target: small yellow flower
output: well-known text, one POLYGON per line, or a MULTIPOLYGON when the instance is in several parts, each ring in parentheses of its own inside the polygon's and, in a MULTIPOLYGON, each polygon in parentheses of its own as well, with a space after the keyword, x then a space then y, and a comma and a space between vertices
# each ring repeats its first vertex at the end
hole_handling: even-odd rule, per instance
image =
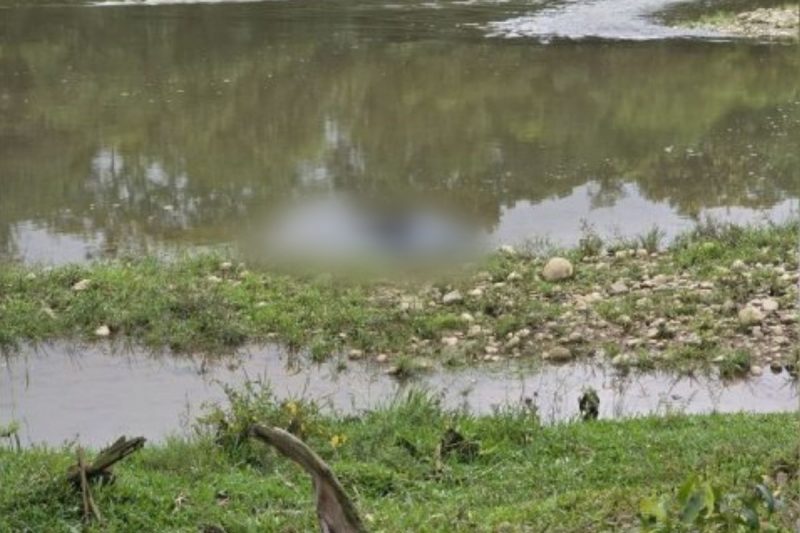
POLYGON ((347 435, 333 435, 330 439, 330 443, 333 448, 338 448, 346 443, 347 439, 347 435))
POLYGON ((295 416, 297 415, 299 411, 299 407, 297 403, 293 401, 290 401, 285 404, 285 409, 291 416, 295 416))

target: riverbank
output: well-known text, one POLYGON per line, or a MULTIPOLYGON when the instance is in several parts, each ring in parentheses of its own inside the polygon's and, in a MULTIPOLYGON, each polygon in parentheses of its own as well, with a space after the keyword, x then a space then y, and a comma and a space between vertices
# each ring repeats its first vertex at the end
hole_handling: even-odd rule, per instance
POLYGON ((756 3, 734 2, 704 2, 692 7, 684 13, 679 9, 678 14, 671 22, 673 26, 714 31, 727 35, 758 39, 800 40, 800 4, 794 3, 775 4, 775 2, 767 2, 763 5, 756 3))
MULTIPOLYGON (((719 415, 584 422, 539 426, 535 412, 523 408, 477 417, 443 411, 433 401, 418 395, 387 408, 360 416, 338 417, 320 415, 312 406, 290 402, 276 404, 253 390, 237 395, 233 408, 210 414, 201 434, 193 439, 146 447, 115 467, 116 483, 95 486, 93 492, 105 524, 88 530, 259 531, 309 531, 315 528, 310 482, 299 469, 259 444, 242 438, 242 430, 253 420, 299 428, 305 440, 330 464, 354 499, 370 531, 576 531, 629 530, 643 525, 642 510, 652 520, 664 510, 660 530, 675 530, 679 514, 690 508, 675 491, 697 476, 693 491, 706 508, 693 519, 696 527, 711 523, 719 527, 743 522, 754 511, 762 525, 789 531, 800 517, 797 442, 800 426, 796 415, 719 415), (470 443, 471 453, 442 454, 436 450, 447 428, 453 428, 470 443), (774 513, 768 513, 764 493, 777 500, 774 513), (710 501, 704 482, 714 489, 716 504, 710 501)), ((81 527, 80 497, 65 481, 64 472, 74 461, 74 450, 37 448, 16 452, 0 444, 0 530, 64 531, 81 527)))
POLYGON ((16 343, 68 339, 131 342, 155 349, 170 347, 174 353, 229 353, 248 342, 279 342, 291 348, 308 350, 313 358, 371 359, 402 375, 438 363, 453 365, 520 359, 566 362, 574 359, 599 358, 620 367, 655 368, 689 371, 717 368, 725 376, 762 372, 768 366, 795 372, 798 353, 798 224, 794 223, 750 228, 704 224, 661 251, 657 231, 628 242, 605 243, 589 230, 577 248, 539 254, 505 248, 473 265, 429 279, 409 278, 391 280, 272 269, 209 255, 166 262, 148 259, 48 268, 8 265, 0 270, 0 344, 11 349, 16 343))

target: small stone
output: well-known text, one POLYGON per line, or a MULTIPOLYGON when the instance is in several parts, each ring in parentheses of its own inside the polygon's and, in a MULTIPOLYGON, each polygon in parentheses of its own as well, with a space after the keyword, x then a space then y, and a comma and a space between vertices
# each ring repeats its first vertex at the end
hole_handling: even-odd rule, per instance
POLYGON ((210 275, 206 278, 208 282, 213 283, 218 283, 222 282, 222 279, 219 277, 215 275, 210 275))
POLYGON ((499 246, 499 250, 500 252, 506 255, 512 256, 516 255, 516 251, 514 247, 510 245, 507 244, 499 246))
POLYGON ((630 365, 633 360, 633 358, 630 354, 626 353, 622 353, 617 355, 612 359, 611 364, 616 367, 622 367, 630 365))
POLYGON ((487 345, 484 350, 487 355, 492 355, 497 354, 499 350, 497 346, 493 345, 487 345))
POLYGON ((636 256, 639 258, 648 258, 649 254, 647 250, 643 248, 640 248, 636 250, 636 256))
POLYGON ((348 358, 352 360, 359 360, 363 358, 364 357, 364 353, 362 350, 358 349, 351 349, 348 354, 348 358))
POLYGON ((522 279, 522 275, 515 271, 513 271, 507 276, 506 280, 509 282, 517 281, 522 279))
POLYGON ((748 304, 748 305, 741 309, 738 314, 738 318, 741 325, 746 326, 750 326, 754 325, 759 324, 764 320, 764 316, 762 312, 752 305, 748 304))
POLYGON ((31 281, 37 279, 37 275, 35 273, 31 272, 32 273, 28 273, 25 277, 26 280, 31 281))
POLYGON ((111 332, 109 327, 106 325, 101 325, 101 326, 97 328, 94 332, 96 336, 101 337, 106 337, 110 336, 111 332))
POLYGON ((761 339, 765 337, 763 330, 760 326, 753 326, 750 331, 750 334, 756 339, 761 339))
POLYGON ((446 346, 452 347, 458 344, 459 340, 457 337, 453 336, 442 337, 442 343, 446 346))
POLYGON ((771 363, 770 364, 770 370, 775 374, 779 374, 782 372, 783 368, 781 364, 777 362, 773 362, 771 363))
POLYGON ((573 331, 575 332, 570 333, 567 339, 567 342, 572 343, 580 343, 584 341, 584 337, 582 333, 578 331, 573 331))
POLYGON ((479 336, 482 332, 482 328, 481 326, 476 324, 469 327, 467 334, 468 337, 475 337, 479 336))
POLYGON ((746 264, 740 259, 736 259, 731 265, 731 270, 739 272, 744 271, 746 268, 746 264))
POLYGON ((225 261, 227 262, 222 262, 219 266, 220 270, 225 271, 229 271, 233 266, 232 262, 225 261))
POLYGON ((473 320, 475 320, 473 315, 467 312, 460 314, 460 319, 464 322, 470 323, 475 321, 473 320))
POLYGON ((780 306, 778 301, 770 298, 761 301, 761 309, 766 313, 772 313, 778 310, 780 306))
POLYGON ((760 366, 752 365, 750 369, 750 373, 754 376, 760 376, 763 374, 763 370, 760 366))
POLYGON ((461 303, 464 300, 461 294, 458 290, 454 290, 445 294, 442 298, 442 303, 446 305, 461 303))
POLYGON ((88 289, 91 285, 91 280, 87 279, 83 279, 79 281, 72 285, 72 290, 78 292, 84 291, 88 289))
POLYGON ((612 284, 609 288, 609 293, 612 295, 621 295, 627 293, 629 290, 628 286, 621 280, 619 280, 612 284))
POLYGON ((545 280, 550 282, 559 281, 572 277, 574 270, 572 263, 567 259, 560 257, 554 257, 549 260, 544 267, 542 272, 542 276, 545 280))
POLYGON ((379 363, 383 363, 387 361, 388 359, 388 355, 384 353, 381 353, 376 356, 375 361, 379 363))
POLYGON ((467 293, 471 297, 477 298, 482 297, 484 293, 483 289, 479 288, 474 288, 467 293))
POLYGON ((267 306, 267 302, 263 301, 260 301, 255 304, 256 309, 257 308, 263 308, 267 306))
POLYGON ((563 362, 571 360, 573 356, 572 352, 568 348, 561 346, 556 346, 544 355, 544 358, 549 361, 556 362, 563 362))
POLYGON ((506 342, 505 347, 507 349, 512 349, 516 347, 520 344, 521 340, 518 336, 514 335, 506 342))

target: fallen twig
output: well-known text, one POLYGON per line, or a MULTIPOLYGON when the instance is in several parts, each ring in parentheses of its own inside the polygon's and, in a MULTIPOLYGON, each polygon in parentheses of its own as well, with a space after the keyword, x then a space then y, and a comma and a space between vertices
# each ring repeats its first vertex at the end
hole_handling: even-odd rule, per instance
POLYGON ((99 510, 94 501, 91 492, 87 476, 87 468, 83 450, 80 446, 77 451, 78 468, 79 472, 81 489, 83 501, 84 521, 88 523, 93 517, 99 522, 103 521, 99 510))
POLYGON ((280 453, 300 466, 311 475, 315 491, 317 512, 320 528, 323 533, 360 533, 365 531, 355 506, 349 498, 330 467, 312 450, 302 441, 287 431, 280 429, 254 425, 249 429, 252 435, 277 449, 280 453))

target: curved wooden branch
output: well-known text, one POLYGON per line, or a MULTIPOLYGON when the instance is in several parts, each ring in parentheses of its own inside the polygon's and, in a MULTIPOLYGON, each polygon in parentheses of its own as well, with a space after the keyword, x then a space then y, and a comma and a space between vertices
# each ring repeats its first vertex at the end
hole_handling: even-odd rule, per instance
POLYGON ((250 428, 251 435, 276 448, 280 453, 300 466, 311 476, 315 490, 317 513, 321 531, 325 533, 361 533, 365 531, 357 511, 330 467, 312 450, 302 441, 287 431, 280 429, 255 425, 250 428))

